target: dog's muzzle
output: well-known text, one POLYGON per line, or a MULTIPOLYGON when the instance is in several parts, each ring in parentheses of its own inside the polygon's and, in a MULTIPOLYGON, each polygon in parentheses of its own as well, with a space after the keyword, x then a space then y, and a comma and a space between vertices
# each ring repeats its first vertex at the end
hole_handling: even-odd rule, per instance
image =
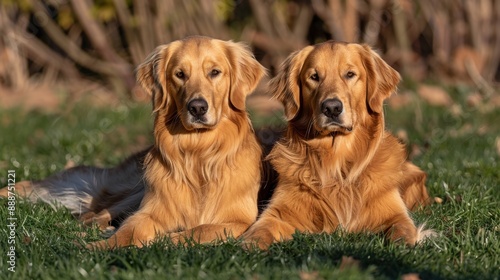
POLYGON ((323 101, 320 106, 321 113, 324 118, 321 118, 319 126, 321 130, 332 131, 341 131, 348 132, 352 131, 352 125, 350 122, 346 122, 345 118, 344 105, 340 99, 336 98, 330 98, 323 101))

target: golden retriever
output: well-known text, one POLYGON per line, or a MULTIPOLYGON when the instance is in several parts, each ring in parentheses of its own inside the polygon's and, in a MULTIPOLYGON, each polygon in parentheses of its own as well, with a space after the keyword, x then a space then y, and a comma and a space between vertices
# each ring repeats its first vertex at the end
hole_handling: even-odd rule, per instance
MULTIPOLYGON (((19 193, 26 195, 34 191, 34 199, 59 202, 68 207, 86 223, 96 221, 103 229, 110 221, 137 209, 134 214, 125 219, 117 231, 108 239, 88 244, 87 248, 111 248, 132 245, 141 246, 149 244, 157 238, 168 237, 175 243, 190 239, 202 243, 224 238, 228 236, 239 237, 257 218, 257 198, 261 177, 261 148, 255 136, 245 108, 245 99, 254 89, 266 71, 254 58, 251 52, 243 44, 195 36, 160 46, 137 69, 137 80, 152 97, 154 116, 154 146, 128 159, 119 167, 108 169, 89 167, 76 167, 35 184, 23 183, 18 186, 19 193)), ((7 196, 6 189, 0 194, 7 196)))
POLYGON ((256 245, 265 250, 271 243, 290 239, 295 231, 314 233, 330 233, 340 228, 350 232, 383 232, 392 240, 404 239, 407 244, 412 245, 433 232, 416 227, 407 210, 427 203, 428 196, 425 184, 426 174, 407 160, 405 148, 397 139, 384 129, 383 101, 395 91, 400 78, 399 74, 387 64, 367 45, 330 42, 309 46, 289 56, 283 64, 277 76, 270 81, 269 91, 283 103, 288 124, 284 137, 275 145, 268 158, 279 175, 279 181, 270 203, 259 218, 242 237, 245 241, 246 246, 256 245))

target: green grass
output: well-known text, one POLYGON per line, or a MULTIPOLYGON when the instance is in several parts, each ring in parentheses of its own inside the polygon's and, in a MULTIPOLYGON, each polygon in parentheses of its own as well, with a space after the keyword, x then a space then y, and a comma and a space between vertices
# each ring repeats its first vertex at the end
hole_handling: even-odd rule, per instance
MULTIPOLYGON (((81 227, 64 209, 55 210, 44 204, 33 205, 16 200, 16 273, 9 272, 6 253, 0 257, 0 278, 37 279, 176 279, 396 279, 410 273, 417 273, 421 279, 500 279, 500 160, 495 148, 495 142, 500 133, 500 109, 470 108, 464 105, 466 91, 451 89, 452 95, 461 107, 461 114, 453 114, 447 109, 431 107, 419 101, 397 111, 387 109, 387 127, 393 131, 405 130, 413 151, 420 151, 412 160, 428 173, 428 186, 431 195, 442 198, 443 202, 415 212, 413 216, 418 223, 424 223, 440 233, 439 237, 413 248, 391 243, 376 235, 335 233, 330 235, 297 235, 293 241, 272 246, 268 252, 246 251, 240 248, 238 241, 232 240, 224 244, 196 245, 185 247, 171 246, 167 240, 142 249, 132 248, 95 252, 80 249, 74 242, 101 239, 98 230, 81 227), (346 256, 350 256, 357 261, 341 261, 346 256)), ((61 169, 69 162, 109 166, 117 163, 131 152, 146 147, 152 140, 150 107, 146 105, 121 106, 116 108, 95 108, 81 104, 73 108, 61 108, 61 112, 49 114, 38 112, 22 113, 15 110, 0 111, 0 185, 7 185, 7 170, 15 170, 17 181, 28 179, 39 179, 61 169)), ((0 248, 8 248, 7 200, 3 200, 0 215, 5 224, 0 230, 0 248)), ((266 122, 255 116, 256 123, 260 125, 266 122)))

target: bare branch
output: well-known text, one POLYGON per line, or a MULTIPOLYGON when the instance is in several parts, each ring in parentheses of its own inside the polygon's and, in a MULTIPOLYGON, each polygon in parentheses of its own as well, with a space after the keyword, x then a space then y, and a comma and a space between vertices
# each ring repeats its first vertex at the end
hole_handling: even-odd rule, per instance
POLYGON ((117 16, 121 26, 123 27, 124 33, 126 40, 129 45, 129 50, 132 57, 133 64, 138 64, 144 57, 144 50, 140 41, 137 37, 137 33, 134 29, 132 21, 132 17, 127 7, 126 6, 124 1, 120 0, 113 0, 114 5, 116 10, 117 16))
POLYGON ((145 49, 149 51, 153 50, 156 46, 156 42, 155 38, 154 31, 151 27, 152 27, 153 17, 150 11, 150 3, 153 1, 144 1, 136 0, 132 3, 134 3, 134 10, 136 11, 135 18, 136 19, 139 32, 140 39, 145 49))
POLYGON ((343 28, 346 39, 349 42, 358 42, 359 35, 358 33, 359 29, 357 27, 359 26, 358 21, 358 13, 357 9, 358 5, 358 1, 345 1, 345 15, 344 15, 342 23, 343 23, 343 28))
POLYGON ((293 33, 294 37, 302 41, 306 44, 306 39, 314 14, 314 13, 311 7, 307 5, 302 4, 299 9, 299 13, 296 20, 295 19, 295 24, 293 28, 293 33))
POLYGON ((103 29, 95 19, 93 19, 90 13, 90 8, 87 3, 87 1, 75 0, 70 0, 74 12, 87 36, 96 50, 104 60, 115 64, 118 72, 117 74, 122 78, 126 85, 127 90, 131 90, 135 85, 135 79, 131 65, 119 56, 116 53, 113 48, 108 42, 104 34, 103 29))
POLYGON ((339 22, 340 16, 340 4, 338 0, 328 0, 329 6, 325 5, 324 0, 312 0, 311 3, 314 10, 317 15, 324 21, 328 28, 330 33, 335 40, 341 41, 345 41, 345 36, 341 26, 339 25, 340 21, 339 22))
POLYGON ((13 32, 9 32, 7 36, 11 38, 17 42, 20 46, 23 49, 27 52, 28 56, 32 57, 36 61, 41 64, 43 64, 58 70, 63 76, 70 78, 74 78, 79 76, 78 71, 75 67, 73 63, 69 60, 62 57, 51 49, 45 44, 40 41, 35 37, 27 34, 22 31, 15 28, 11 28, 13 32))
POLYGON ((98 60, 83 51, 61 31, 58 25, 51 19, 43 5, 39 1, 34 1, 33 3, 38 14, 37 15, 39 25, 43 28, 49 37, 64 51, 68 54, 68 56, 79 64, 91 70, 99 73, 110 74, 116 73, 116 69, 111 65, 98 60))
POLYGON ((274 33, 272 28, 272 24, 270 18, 268 17, 266 9, 267 5, 265 5, 259 0, 249 0, 257 25, 266 35, 270 36, 274 36, 274 33))
POLYGON ((497 28, 494 28, 495 32, 493 35, 494 36, 493 41, 494 39, 493 45, 490 52, 491 57, 487 61, 485 73, 486 79, 489 81, 493 81, 495 76, 496 72, 500 65, 500 7, 500 1, 494 1, 494 11, 496 11, 495 19, 492 20, 492 26, 494 26, 497 28))

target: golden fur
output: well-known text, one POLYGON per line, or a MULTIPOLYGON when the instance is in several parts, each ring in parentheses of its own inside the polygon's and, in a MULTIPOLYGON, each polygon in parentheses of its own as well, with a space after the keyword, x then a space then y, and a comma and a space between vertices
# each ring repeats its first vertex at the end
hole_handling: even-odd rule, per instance
POLYGON ((137 72, 139 82, 152 94, 155 115, 154 128, 155 144, 146 157, 144 174, 147 189, 139 210, 125 221, 115 234, 105 241, 89 244, 89 247, 118 246, 147 244, 159 236, 169 236, 174 243, 189 238, 201 243, 226 238, 228 234, 237 238, 257 217, 257 195, 260 183, 260 168, 261 152, 245 110, 245 98, 255 87, 265 71, 248 50, 240 44, 199 37, 192 37, 187 39, 158 47, 137 72), (205 99, 209 107, 202 119, 198 119, 189 112, 188 103, 195 99, 205 99))
POLYGON ((383 101, 395 91, 400 78, 399 74, 384 62, 378 55, 365 45, 330 42, 307 47, 289 56, 275 78, 271 80, 269 90, 284 106, 288 124, 284 138, 275 145, 268 158, 279 175, 279 182, 268 207, 243 236, 247 243, 255 243, 261 248, 267 248, 271 243, 290 239, 295 231, 314 233, 324 232, 329 233, 341 228, 350 232, 384 232, 392 240, 404 239, 405 243, 413 245, 431 231, 418 230, 407 211, 427 202, 428 197, 424 182, 427 175, 407 160, 405 147, 384 128, 383 101))
MULTIPOLYGON (((141 246, 149 243, 160 237, 169 237, 175 243, 191 238, 197 242, 208 242, 229 236, 238 237, 255 221, 258 212, 257 199, 261 177, 261 151, 245 109, 245 99, 255 88, 266 71, 243 44, 195 36, 158 47, 137 70, 137 80, 153 98, 155 144, 149 149, 133 156, 118 167, 107 169, 92 167, 79 167, 67 170, 39 182, 24 182, 18 185, 18 191, 33 200, 40 199, 50 203, 55 201, 67 207, 85 223, 97 222, 104 229, 110 221, 136 210, 109 239, 88 244, 87 248, 111 248, 132 245, 141 246)), ((7 197, 8 193, 5 188, 0 194, 7 197)))

